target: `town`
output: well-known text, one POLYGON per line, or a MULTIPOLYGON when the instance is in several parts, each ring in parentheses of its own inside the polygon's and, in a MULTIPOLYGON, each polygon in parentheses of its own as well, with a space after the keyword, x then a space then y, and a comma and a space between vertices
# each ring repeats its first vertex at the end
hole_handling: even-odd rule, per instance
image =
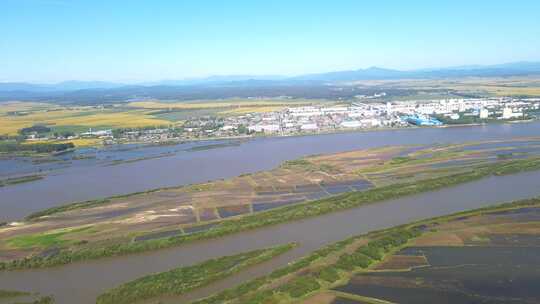
MULTIPOLYGON (((81 133, 57 134, 50 138, 39 135, 40 126, 35 126, 25 135, 28 141, 41 141, 50 139, 69 140, 80 138, 93 138, 102 139, 105 145, 124 143, 158 143, 188 140, 258 136, 281 136, 317 133, 327 133, 354 130, 384 128, 404 128, 418 126, 436 126, 536 119, 540 108, 540 98, 521 98, 499 97, 497 98, 462 98, 431 100, 376 102, 362 102, 371 98, 362 98, 358 101, 328 105, 289 107, 279 111, 267 112, 256 112, 233 116, 202 116, 189 118, 181 123, 165 126, 101 130, 89 130, 81 133)), ((375 97, 385 96, 383 92, 375 97)))

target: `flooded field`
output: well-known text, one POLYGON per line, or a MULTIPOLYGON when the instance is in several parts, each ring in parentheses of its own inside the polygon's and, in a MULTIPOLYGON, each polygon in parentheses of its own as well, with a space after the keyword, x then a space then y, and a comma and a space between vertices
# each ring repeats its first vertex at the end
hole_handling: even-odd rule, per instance
POLYGON ((514 303, 519 304, 536 303, 540 302, 540 291, 537 287, 540 277, 540 208, 524 208, 468 218, 459 218, 448 223, 432 226, 433 232, 420 237, 412 247, 405 248, 387 259, 373 270, 354 276, 349 283, 334 290, 353 296, 334 300, 332 303, 355 303, 354 295, 405 304, 420 303, 449 303, 457 304, 480 303, 514 303))
MULTIPOLYGON (((540 135, 540 121, 526 124, 497 124, 481 126, 423 129, 395 130, 375 132, 365 132, 277 138, 263 138, 246 141, 217 141, 181 144, 170 146, 158 146, 148 147, 142 146, 112 147, 104 149, 83 149, 49 159, 14 158, 0 159, 0 179, 24 175, 43 174, 45 178, 41 180, 0 188, 0 222, 19 219, 33 212, 50 207, 76 201, 82 201, 157 188, 198 183, 241 175, 274 168, 284 161, 315 154, 344 152, 350 150, 380 147, 391 145, 425 145, 455 143, 483 140, 498 140, 540 135)), ((489 146, 480 148, 493 148, 489 146)))

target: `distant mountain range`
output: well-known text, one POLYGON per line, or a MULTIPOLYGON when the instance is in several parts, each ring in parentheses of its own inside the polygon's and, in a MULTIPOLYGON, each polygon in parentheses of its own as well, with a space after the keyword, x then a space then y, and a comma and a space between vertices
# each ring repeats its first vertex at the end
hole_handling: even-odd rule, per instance
POLYGON ((364 69, 305 75, 297 77, 295 79, 331 81, 378 80, 399 79, 446 78, 469 77, 498 77, 517 76, 540 75, 540 62, 517 62, 504 64, 484 66, 479 65, 431 69, 426 69, 405 71, 386 69, 375 67, 364 69))
POLYGON ((424 69, 403 71, 376 67, 354 70, 312 74, 291 77, 276 75, 219 75, 202 78, 179 80, 167 80, 152 82, 146 82, 134 84, 117 83, 101 81, 78 81, 74 80, 51 84, 40 84, 8 82, 0 83, 0 91, 18 91, 37 92, 68 91, 92 89, 108 89, 129 86, 178 86, 207 85, 230 85, 272 83, 288 83, 312 81, 319 82, 332 82, 362 80, 377 80, 417 78, 440 78, 463 77, 494 77, 540 75, 540 62, 517 62, 495 65, 476 65, 431 69, 424 69))
POLYGON ((0 100, 56 100, 60 102, 78 101, 95 102, 116 101, 134 98, 184 98, 188 99, 201 98, 219 98, 251 96, 280 96, 279 94, 291 96, 290 91, 295 92, 300 95, 323 85, 336 85, 343 82, 370 80, 429 79, 475 77, 540 76, 540 62, 515 62, 506 64, 490 65, 477 65, 430 69, 424 69, 404 71, 374 67, 363 69, 303 75, 291 77, 275 75, 235 75, 213 76, 205 78, 178 80, 167 80, 134 84, 117 83, 98 81, 67 81, 54 84, 44 84, 0 82, 0 100))

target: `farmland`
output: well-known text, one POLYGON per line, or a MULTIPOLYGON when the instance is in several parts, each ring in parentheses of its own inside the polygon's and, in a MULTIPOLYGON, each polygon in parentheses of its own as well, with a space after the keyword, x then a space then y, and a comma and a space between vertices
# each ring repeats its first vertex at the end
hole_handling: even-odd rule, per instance
POLYGON ((37 125, 45 125, 58 132, 73 131, 77 132, 86 131, 90 128, 97 129, 131 128, 142 127, 155 127, 180 122, 188 118, 203 115, 240 115, 245 113, 275 111, 293 105, 300 106, 323 102, 329 102, 320 100, 293 100, 289 101, 269 100, 228 99, 221 101, 204 100, 187 102, 171 101, 155 101, 133 102, 108 107, 90 106, 68 106, 49 103, 17 102, 3 102, 0 108, 0 135, 16 135, 20 129, 37 125))
POLYGON ((165 120, 160 120, 149 115, 148 111, 127 109, 97 109, 94 107, 67 107, 48 104, 29 105, 19 102, 3 103, 1 108, 5 108, 0 113, 0 134, 16 135, 20 129, 37 125, 44 125, 52 127, 53 130, 64 131, 76 130, 77 131, 93 128, 101 129, 106 128, 114 128, 137 127, 165 125, 169 123, 165 120))
POLYGON ((415 80, 383 81, 373 81, 359 82, 358 84, 368 87, 384 87, 400 89, 406 89, 416 92, 412 95, 394 98, 401 100, 417 99, 454 98, 465 95, 476 96, 489 96, 493 97, 500 96, 514 96, 512 97, 526 96, 533 97, 540 96, 540 78, 534 77, 480 78, 482 77, 469 77, 471 78, 457 79, 425 80, 427 79, 415 80))

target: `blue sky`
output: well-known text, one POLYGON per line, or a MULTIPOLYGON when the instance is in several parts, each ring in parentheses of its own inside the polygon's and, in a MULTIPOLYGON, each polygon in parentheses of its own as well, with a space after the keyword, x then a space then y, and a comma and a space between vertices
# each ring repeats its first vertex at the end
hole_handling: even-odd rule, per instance
POLYGON ((375 66, 400 69, 408 69, 475 64, 490 64, 517 61, 540 61, 540 0, 498 1, 494 0, 410 1, 313 0, 221 1, 197 0, 188 1, 96 0, 0 0, 0 81, 56 82, 69 79, 123 81, 145 81, 233 74, 280 74, 291 75, 375 66))

